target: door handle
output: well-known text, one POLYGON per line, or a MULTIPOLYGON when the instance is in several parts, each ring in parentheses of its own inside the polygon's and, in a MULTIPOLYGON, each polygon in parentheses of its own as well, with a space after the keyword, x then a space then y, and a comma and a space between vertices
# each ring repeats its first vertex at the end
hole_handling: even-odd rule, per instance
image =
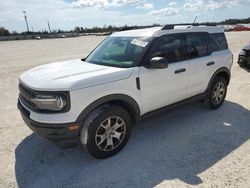
POLYGON ((214 65, 216 63, 214 62, 208 62, 207 65, 208 66, 214 65))
POLYGON ((186 69, 179 69, 175 71, 175 74, 178 74, 186 71, 186 69))

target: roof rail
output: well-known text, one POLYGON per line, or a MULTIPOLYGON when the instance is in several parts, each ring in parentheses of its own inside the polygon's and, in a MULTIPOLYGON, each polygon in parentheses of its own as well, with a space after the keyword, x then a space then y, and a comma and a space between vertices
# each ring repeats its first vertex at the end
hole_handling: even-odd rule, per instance
POLYGON ((134 29, 146 29, 147 28, 158 27, 162 25, 151 25, 149 26, 126 26, 122 27, 119 31, 136 30, 134 29))
POLYGON ((194 24, 190 24, 186 23, 188 24, 168 24, 163 26, 162 29, 163 30, 170 30, 174 29, 175 26, 190 26, 188 27, 195 26, 218 26, 215 24, 200 24, 198 23, 194 24))

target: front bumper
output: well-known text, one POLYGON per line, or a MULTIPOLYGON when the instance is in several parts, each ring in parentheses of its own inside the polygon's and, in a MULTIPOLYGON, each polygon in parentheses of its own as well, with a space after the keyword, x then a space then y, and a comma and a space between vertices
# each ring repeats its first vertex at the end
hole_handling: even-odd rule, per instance
POLYGON ((18 99, 18 103, 17 105, 22 117, 24 121, 31 130, 35 133, 43 137, 44 137, 53 142, 60 147, 65 148, 72 147, 78 144, 79 142, 79 135, 80 129, 78 128, 77 130, 71 131, 69 130, 69 126, 72 125, 76 125, 76 123, 58 124, 52 124, 40 123, 35 121, 30 118, 30 112, 24 107, 22 105, 18 99))
POLYGON ((246 56, 241 56, 241 54, 238 58, 238 64, 245 66, 249 66, 250 64, 250 57, 246 56))

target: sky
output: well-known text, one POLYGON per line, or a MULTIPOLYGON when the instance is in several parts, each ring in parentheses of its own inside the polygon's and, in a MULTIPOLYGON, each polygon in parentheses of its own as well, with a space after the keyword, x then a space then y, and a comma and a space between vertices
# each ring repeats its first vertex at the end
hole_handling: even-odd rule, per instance
POLYGON ((30 29, 33 27, 34 31, 44 30, 48 30, 47 21, 49 21, 52 29, 58 29, 69 30, 73 29, 77 26, 84 27, 111 25, 122 26, 126 24, 129 25, 150 25, 154 23, 165 24, 173 24, 178 23, 193 22, 195 16, 198 15, 198 22, 213 21, 220 21, 231 18, 245 18, 250 17, 250 0, 179 0, 181 1, 173 0, 90 0, 0 0, 0 25, 11 31, 17 31, 19 32, 26 31, 26 27, 23 15, 23 11, 27 12, 28 21, 30 29))

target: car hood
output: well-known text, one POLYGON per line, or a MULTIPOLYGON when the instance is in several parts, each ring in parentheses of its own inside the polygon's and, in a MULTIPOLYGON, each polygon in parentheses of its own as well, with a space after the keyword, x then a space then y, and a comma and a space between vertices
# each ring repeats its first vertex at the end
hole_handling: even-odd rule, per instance
POLYGON ((247 45, 242 49, 246 50, 250 50, 250 44, 247 45))
POLYGON ((45 91, 65 91, 74 90, 82 88, 89 87, 114 81, 128 78, 131 75, 133 68, 120 68, 98 65, 84 62, 79 59, 75 60, 72 60, 60 62, 57 62, 36 67, 22 74, 19 79, 21 83, 32 89, 36 90, 45 91))

